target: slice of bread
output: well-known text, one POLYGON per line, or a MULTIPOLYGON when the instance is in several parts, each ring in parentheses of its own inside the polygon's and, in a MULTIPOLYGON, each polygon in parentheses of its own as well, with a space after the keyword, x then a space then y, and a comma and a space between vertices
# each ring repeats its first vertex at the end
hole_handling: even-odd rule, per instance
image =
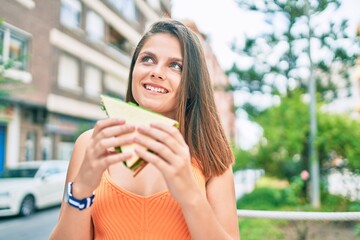
MULTIPOLYGON (((178 127, 178 122, 172 119, 166 117, 162 115, 140 107, 132 103, 127 103, 119 99, 118 99, 104 95, 101 95, 102 106, 106 112, 109 118, 117 118, 124 119, 126 123, 136 126, 134 127, 144 126, 148 126, 152 123, 162 123, 178 127)), ((145 167, 147 163, 143 160, 135 153, 134 148, 141 148, 146 149, 141 146, 135 143, 130 144, 117 147, 116 150, 122 152, 128 152, 132 153, 132 157, 124 163, 126 167, 133 171, 135 176, 145 167)), ((130 135, 135 135, 137 131, 127 134, 130 135)))

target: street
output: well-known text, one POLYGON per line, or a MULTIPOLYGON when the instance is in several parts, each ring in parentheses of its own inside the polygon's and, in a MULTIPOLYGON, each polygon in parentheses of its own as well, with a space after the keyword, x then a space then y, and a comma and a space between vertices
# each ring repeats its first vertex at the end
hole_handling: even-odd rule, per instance
POLYGON ((0 239, 5 240, 5 239, 18 240, 48 240, 51 232, 57 221, 60 208, 58 207, 54 207, 39 211, 32 215, 28 217, 0 217, 0 239))

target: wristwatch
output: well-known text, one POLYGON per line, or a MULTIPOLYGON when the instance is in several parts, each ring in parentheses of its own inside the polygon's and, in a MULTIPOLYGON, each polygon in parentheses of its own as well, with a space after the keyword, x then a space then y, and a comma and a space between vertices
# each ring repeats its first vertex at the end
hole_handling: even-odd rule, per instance
POLYGON ((64 201, 66 202, 71 206, 80 210, 83 210, 89 208, 93 204, 95 196, 95 192, 93 192, 92 196, 82 199, 78 199, 73 196, 72 192, 72 188, 73 182, 69 182, 67 185, 67 187, 65 193, 64 201))

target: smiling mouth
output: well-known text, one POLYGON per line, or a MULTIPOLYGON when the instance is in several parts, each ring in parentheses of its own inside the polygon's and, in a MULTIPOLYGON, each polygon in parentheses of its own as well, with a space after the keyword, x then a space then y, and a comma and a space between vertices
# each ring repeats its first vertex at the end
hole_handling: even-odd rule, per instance
POLYGON ((144 84, 144 88, 147 90, 148 90, 152 92, 159 93, 164 93, 162 94, 168 93, 168 90, 165 89, 160 87, 156 87, 146 84, 144 84))

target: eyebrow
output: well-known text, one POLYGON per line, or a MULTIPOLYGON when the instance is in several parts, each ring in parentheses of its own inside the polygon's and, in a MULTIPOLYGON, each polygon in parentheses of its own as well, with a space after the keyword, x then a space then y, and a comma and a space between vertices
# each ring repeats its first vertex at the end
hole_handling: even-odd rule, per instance
MULTIPOLYGON (((141 52, 139 55, 139 56, 144 55, 149 55, 153 57, 157 57, 155 56, 157 55, 152 52, 148 51, 143 51, 145 52, 141 52)), ((181 62, 181 64, 183 60, 181 59, 183 58, 170 57, 169 59, 172 61, 181 62)))

